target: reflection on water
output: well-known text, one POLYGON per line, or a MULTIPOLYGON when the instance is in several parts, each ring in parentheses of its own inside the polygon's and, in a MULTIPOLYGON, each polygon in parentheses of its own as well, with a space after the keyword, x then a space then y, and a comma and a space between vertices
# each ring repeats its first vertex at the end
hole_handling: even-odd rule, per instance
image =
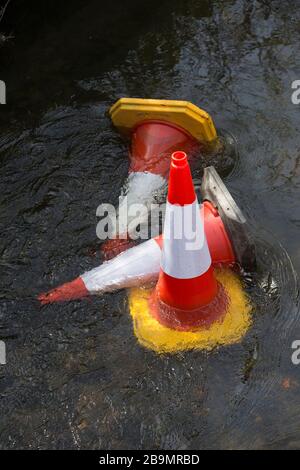
MULTIPOLYGON (((276 1, 176 2, 160 2, 154 18, 147 19, 134 1, 125 13, 130 19, 128 25, 123 23, 120 2, 114 2, 114 21, 108 5, 107 12, 95 1, 73 3, 73 11, 63 10, 58 19, 55 10, 49 13, 42 37, 37 42, 25 20, 19 28, 23 35, 1 51, 6 65, 4 76, 11 100, 1 115, 0 155, 1 159, 1 244, 0 340, 6 340, 8 365, 0 368, 0 448, 156 448, 177 449, 210 448, 300 448, 299 417, 299 371, 291 362, 291 342, 300 338, 298 292, 296 273, 300 271, 299 232, 300 221, 299 110, 290 100, 290 83, 300 77, 297 55, 299 39, 299 13, 294 4, 276 1), (226 165, 217 163, 219 170, 253 226, 259 254, 258 272, 253 275, 244 274, 246 285, 255 305, 253 326, 240 344, 208 353, 190 352, 161 357, 141 348, 134 338, 125 292, 77 302, 40 308, 35 299, 36 294, 69 279, 99 263, 98 255, 91 259, 90 250, 95 244, 96 208, 101 201, 116 203, 128 166, 126 145, 112 127, 106 113, 107 108, 120 96, 188 99, 209 111, 228 142, 226 165), (239 155, 232 171, 228 175, 232 156, 230 145, 231 133, 238 139, 239 155)), ((202 170, 199 164, 194 176, 199 179, 202 170)))

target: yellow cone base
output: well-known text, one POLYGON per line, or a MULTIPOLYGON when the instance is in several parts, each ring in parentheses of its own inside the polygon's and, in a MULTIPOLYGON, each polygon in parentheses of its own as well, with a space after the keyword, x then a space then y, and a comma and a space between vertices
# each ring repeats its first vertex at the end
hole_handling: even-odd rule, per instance
POLYGON ((129 98, 121 98, 110 108, 109 113, 114 125, 121 131, 131 131, 138 123, 149 120, 155 120, 169 122, 179 126, 191 134, 197 141, 210 143, 217 139, 217 135, 215 127, 211 117, 207 112, 187 101, 151 99, 129 98))
POLYGON ((220 269, 215 271, 216 277, 226 290, 229 300, 228 310, 222 320, 214 323, 208 328, 184 332, 171 329, 160 324, 150 313, 148 301, 152 292, 152 289, 135 288, 130 290, 129 295, 129 306, 134 325, 134 332, 138 340, 141 345, 160 354, 167 353, 174 353, 186 350, 210 350, 218 346, 224 346, 239 342, 247 331, 251 324, 251 312, 252 308, 248 297, 244 291, 242 284, 238 276, 229 269, 220 269))

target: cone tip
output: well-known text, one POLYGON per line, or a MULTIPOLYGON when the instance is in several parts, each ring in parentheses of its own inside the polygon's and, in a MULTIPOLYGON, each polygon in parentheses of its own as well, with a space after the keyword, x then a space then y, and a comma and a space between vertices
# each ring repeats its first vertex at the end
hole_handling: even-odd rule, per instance
POLYGON ((187 155, 185 152, 181 151, 176 151, 171 155, 172 164, 178 168, 179 167, 184 167, 186 164, 187 166, 187 155))
POLYGON ((188 204, 192 204, 196 200, 196 196, 193 183, 190 169, 188 161, 187 154, 182 151, 175 151, 171 157, 171 165, 169 178, 168 197, 168 202, 172 204, 184 205, 188 204))
POLYGON ((50 303, 67 301, 70 300, 74 300, 86 297, 89 293, 81 277, 79 277, 74 280, 70 282, 64 284, 45 293, 43 293, 38 296, 38 300, 40 301, 41 305, 45 305, 50 303))

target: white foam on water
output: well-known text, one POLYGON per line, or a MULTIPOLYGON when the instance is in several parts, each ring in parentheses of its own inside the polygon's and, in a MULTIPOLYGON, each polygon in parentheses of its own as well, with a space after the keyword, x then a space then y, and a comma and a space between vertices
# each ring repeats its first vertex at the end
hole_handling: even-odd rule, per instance
POLYGON ((119 222, 119 235, 122 233, 127 233, 132 236, 137 226, 148 223, 149 212, 151 208, 151 204, 160 202, 167 187, 167 180, 160 175, 147 172, 135 172, 130 174, 124 187, 122 188, 119 207, 117 213, 117 218, 119 222), (137 213, 138 205, 140 205, 141 211, 137 213), (124 214, 128 214, 126 218, 124 218, 124 214))

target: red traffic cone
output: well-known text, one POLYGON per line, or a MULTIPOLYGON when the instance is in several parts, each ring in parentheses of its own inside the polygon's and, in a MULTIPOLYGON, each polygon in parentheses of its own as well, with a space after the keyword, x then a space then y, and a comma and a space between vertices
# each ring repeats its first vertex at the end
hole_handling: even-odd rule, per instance
POLYGON ((148 172, 153 174, 157 174, 167 179, 170 167, 170 154, 177 149, 181 149, 187 152, 199 147, 199 143, 183 129, 171 123, 155 121, 145 121, 137 125, 132 135, 132 141, 130 157, 130 165, 129 172, 148 172))
MULTIPOLYGON (((126 203, 128 207, 132 204, 142 202, 149 207, 159 192, 163 193, 166 189, 168 176, 170 165, 170 155, 176 149, 180 149, 190 153, 199 148, 199 143, 183 129, 171 123, 154 121, 150 120, 139 123, 132 131, 132 135, 131 150, 129 154, 130 165, 128 178, 120 193, 127 198, 126 203)), ((125 250, 132 244, 130 233, 117 233, 114 238, 107 241, 103 244, 101 248, 104 260, 108 260, 125 250)), ((121 200, 119 210, 121 211, 122 202, 121 200)))
MULTIPOLYGON (((40 294, 38 298, 42 304, 79 299, 88 295, 99 294, 106 292, 112 292, 119 289, 142 285, 150 281, 156 281, 159 275, 161 252, 163 245, 163 235, 142 243, 123 252, 114 258, 91 270, 83 274, 74 280, 66 283, 46 293, 40 294)), ((201 207, 200 213, 205 227, 205 231, 210 251, 212 255, 212 263, 217 266, 222 265, 231 265, 235 263, 235 259, 233 251, 222 221, 217 211, 209 202, 205 201, 201 207)))
POLYGON ((168 196, 164 229, 164 239, 161 262, 161 270, 155 292, 150 302, 152 312, 159 322, 168 327, 181 330, 195 329, 201 326, 208 325, 225 314, 227 303, 227 297, 223 289, 217 282, 214 275, 211 258, 201 218, 186 153, 180 151, 172 154, 169 182, 168 196))
MULTIPOLYGON (((194 149, 205 146, 212 147, 218 143, 216 130, 212 120, 208 113, 193 104, 186 101, 151 99, 121 98, 110 108, 109 113, 114 125, 123 133, 131 136, 132 142, 130 156, 130 165, 128 179, 122 191, 122 196, 127 196, 129 204, 142 202, 150 205, 165 188, 169 170, 171 153, 176 150, 180 150, 191 153, 194 149)), ((130 239, 131 234, 124 231, 114 235, 114 240, 110 240, 102 245, 102 253, 106 260, 127 248, 123 239, 130 239)), ((142 216, 140 221, 135 221, 137 226, 144 222, 142 216)))

